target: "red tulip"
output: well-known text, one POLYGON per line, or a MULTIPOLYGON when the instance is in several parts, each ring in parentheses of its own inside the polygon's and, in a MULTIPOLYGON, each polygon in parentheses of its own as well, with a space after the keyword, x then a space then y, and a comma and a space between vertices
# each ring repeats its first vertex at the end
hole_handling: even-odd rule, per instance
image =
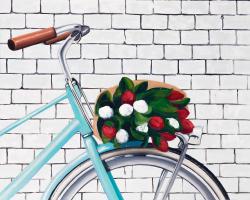
POLYGON ((135 94, 132 92, 128 90, 127 90, 122 94, 121 99, 122 104, 126 103, 132 105, 134 102, 136 98, 135 94))
POLYGON ((168 97, 167 95, 167 99, 171 101, 179 100, 184 98, 184 94, 178 91, 174 90, 173 89, 168 97))
POLYGON ((102 130, 102 132, 105 136, 106 137, 110 139, 112 139, 116 136, 116 132, 117 132, 116 128, 111 126, 105 125, 103 125, 102 130))
POLYGON ((152 116, 149 121, 149 126, 154 129, 156 130, 160 130, 164 128, 165 124, 164 126, 164 122, 163 118, 162 118, 158 116, 152 116))
POLYGON ((163 132, 162 134, 161 132, 161 137, 162 137, 168 141, 172 141, 173 140, 177 137, 176 136, 167 132, 163 132))
POLYGON ((182 119, 180 122, 182 128, 180 132, 182 133, 189 134, 187 133, 192 133, 193 131, 194 126, 192 122, 190 120, 186 119, 182 119))
POLYGON ((160 144, 158 145, 155 144, 153 139, 153 145, 152 143, 153 147, 154 147, 159 150, 163 152, 167 152, 169 147, 168 144, 168 142, 163 138, 160 139, 160 144))
POLYGON ((180 119, 184 119, 187 118, 190 113, 189 110, 188 110, 185 108, 177 111, 178 115, 179 120, 180 119))

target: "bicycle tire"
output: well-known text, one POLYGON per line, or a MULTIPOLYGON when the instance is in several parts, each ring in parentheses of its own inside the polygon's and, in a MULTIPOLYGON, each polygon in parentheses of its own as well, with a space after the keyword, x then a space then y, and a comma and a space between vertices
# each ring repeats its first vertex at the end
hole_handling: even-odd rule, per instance
MULTIPOLYGON (((127 148, 125 149, 119 149, 104 153, 101 156, 102 160, 105 162, 107 170, 113 170, 122 167, 133 165, 142 165, 155 166, 172 172, 180 155, 180 150, 170 148, 167 153, 160 152, 152 148, 127 148)), ((230 200, 226 191, 222 185, 213 173, 201 163, 190 156, 186 155, 185 159, 178 175, 183 178, 189 181, 201 193, 203 197, 208 195, 205 199, 208 200, 216 199, 217 200, 230 200), (214 196, 208 196, 209 194, 214 196)), ((96 174, 94 170, 90 160, 88 160, 80 164, 64 177, 64 178, 57 186, 51 195, 49 200, 68 200, 73 198, 77 191, 79 191, 82 187, 95 178, 96 178, 96 174)))

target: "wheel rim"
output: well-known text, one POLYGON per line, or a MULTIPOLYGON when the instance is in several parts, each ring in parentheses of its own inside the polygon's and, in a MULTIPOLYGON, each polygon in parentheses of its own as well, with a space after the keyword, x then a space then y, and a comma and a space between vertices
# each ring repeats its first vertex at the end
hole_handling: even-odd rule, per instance
MULTIPOLYGON (((175 160, 169 158, 165 156, 163 157, 157 152, 147 149, 146 150, 147 156, 145 156, 145 150, 139 149, 134 149, 132 150, 118 153, 117 150, 114 152, 113 156, 109 155, 102 155, 106 161, 108 167, 112 170, 116 169, 121 167, 135 165, 133 166, 142 165, 148 165, 162 168, 167 170, 172 171, 175 165, 175 160), (113 157, 114 155, 118 155, 118 157, 113 157)), ((86 185, 89 181, 93 180, 96 176, 95 172, 91 166, 91 163, 83 163, 85 164, 79 165, 75 171, 75 175, 68 179, 68 181, 63 181, 55 191, 51 199, 58 199, 56 200, 63 199, 72 199, 75 194, 81 189, 83 185, 86 185)), ((200 192, 205 199, 213 200, 220 199, 224 199, 226 198, 217 197, 212 189, 207 187, 208 185, 203 179, 192 172, 183 166, 179 174, 183 178, 187 180, 200 192)), ((170 153, 167 154, 171 157, 170 153)))

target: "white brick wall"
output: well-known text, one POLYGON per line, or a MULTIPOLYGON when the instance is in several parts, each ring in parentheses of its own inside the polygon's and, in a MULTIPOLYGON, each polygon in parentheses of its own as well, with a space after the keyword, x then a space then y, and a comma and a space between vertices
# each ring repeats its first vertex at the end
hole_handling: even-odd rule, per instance
MULTIPOLYGON (((10 36, 50 26, 59 26, 65 23, 84 23, 92 28, 91 32, 77 45, 73 46, 68 55, 71 68, 74 75, 84 87, 91 103, 94 103, 96 97, 102 88, 107 88, 117 83, 124 74, 133 79, 146 79, 164 81, 184 89, 191 98, 190 117, 196 125, 203 125, 205 133, 201 146, 191 148, 188 153, 201 161, 217 175, 228 191, 232 200, 250 200, 250 161, 249 157, 250 149, 250 90, 250 22, 250 2, 246 1, 226 0, 219 1, 213 0, 196 1, 176 0, 172 1, 162 0, 153 1, 147 0, 60 0, 56 1, 46 0, 4 0, 0 7, 0 128, 1 128, 63 93, 64 83, 56 56, 59 45, 47 46, 39 45, 15 52, 8 50, 6 43, 10 36)), ((45 147, 59 130, 65 125, 72 116, 66 100, 7 135, 0 138, 0 186, 5 185, 45 147)), ((83 152, 80 148, 81 142, 79 134, 70 141, 14 199, 19 200, 25 200, 38 199, 53 175, 75 156, 83 152)), ((150 180, 141 173, 145 169, 139 169, 126 168, 126 173, 120 170, 116 173, 119 178, 135 175, 135 179, 129 185, 126 192, 141 189, 149 192, 143 199, 152 199, 153 186, 157 180, 150 180)), ((193 199, 194 195, 189 193, 191 186, 178 180, 172 190, 179 192, 182 185, 185 196, 174 194, 171 198, 176 200, 181 199, 193 199)), ((102 194, 85 193, 87 198, 103 199, 102 194)), ((87 191, 101 191, 99 183, 95 182, 87 191)), ((139 195, 135 193, 125 193, 128 199, 142 199, 139 195)), ((125 180, 119 179, 119 185, 125 191, 125 180)), ((199 195, 195 199, 202 199, 199 195)))

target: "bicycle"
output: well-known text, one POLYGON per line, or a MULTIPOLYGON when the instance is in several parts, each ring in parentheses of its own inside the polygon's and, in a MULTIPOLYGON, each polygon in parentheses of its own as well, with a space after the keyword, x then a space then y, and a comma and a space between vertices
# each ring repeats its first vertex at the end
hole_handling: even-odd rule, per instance
MULTIPOLYGON (((94 115, 91 107, 86 96, 79 83, 72 77, 66 61, 66 53, 72 44, 81 40, 91 30, 88 26, 76 24, 72 24, 56 28, 49 28, 38 31, 13 38, 8 41, 9 48, 12 50, 17 50, 40 43, 51 44, 60 41, 65 40, 59 51, 59 59, 65 76, 66 86, 65 84, 66 93, 53 100, 49 103, 32 112, 23 118, 16 121, 0 131, 0 136, 4 135, 33 117, 62 101, 68 99, 74 114, 74 118, 53 140, 35 159, 32 163, 28 166, 5 188, 0 192, 0 200, 6 200, 12 198, 23 186, 29 182, 32 178, 74 134, 80 133, 83 139, 85 148, 87 152, 77 158, 58 173, 49 185, 43 195, 42 200, 52 200, 85 199, 85 194, 82 188, 92 181, 98 178, 108 199, 111 200, 123 199, 122 193, 115 180, 114 176, 117 169, 121 169, 125 170, 129 167, 136 168, 141 166, 150 168, 146 176, 152 175, 152 179, 157 181, 153 191, 147 191, 144 187, 140 193, 142 199, 149 196, 155 200, 168 198, 173 199, 170 192, 176 180, 189 182, 195 190, 193 197, 194 199, 217 200, 229 200, 227 192, 212 172, 198 161, 186 154, 189 145, 196 145, 200 144, 202 136, 201 128, 189 135, 178 133, 179 144, 177 149, 170 148, 167 153, 160 152, 150 147, 142 148, 139 141, 130 142, 120 148, 116 149, 112 143, 98 144, 93 136, 93 129, 91 120, 82 102, 82 97, 92 114, 94 115), (153 174, 158 171, 158 175, 153 174)), ((143 173, 139 170, 135 170, 129 178, 134 178, 139 177, 134 173, 138 172, 143 173)), ((178 193, 190 192, 182 189, 178 193)), ((126 181, 127 187, 130 181, 126 181)))

